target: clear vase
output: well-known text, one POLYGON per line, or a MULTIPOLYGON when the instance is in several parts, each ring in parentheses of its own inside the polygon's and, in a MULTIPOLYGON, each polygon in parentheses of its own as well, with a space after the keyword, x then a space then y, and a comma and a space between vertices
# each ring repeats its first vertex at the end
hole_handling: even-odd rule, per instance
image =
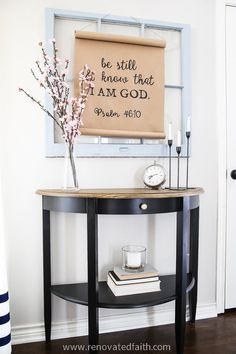
POLYGON ((64 170, 64 181, 63 188, 66 189, 75 190, 79 190, 78 176, 77 159, 75 158, 74 149, 74 145, 69 143, 65 143, 64 170))

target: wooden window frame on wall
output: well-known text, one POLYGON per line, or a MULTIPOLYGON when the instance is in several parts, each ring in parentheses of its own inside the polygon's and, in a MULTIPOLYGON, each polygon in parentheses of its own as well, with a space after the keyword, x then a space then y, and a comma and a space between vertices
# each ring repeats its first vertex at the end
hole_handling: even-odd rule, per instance
MULTIPOLYGON (((80 20, 87 20, 96 22, 97 27, 97 31, 100 31, 101 23, 107 23, 123 25, 134 25, 140 27, 140 35, 142 36, 146 28, 151 28, 163 30, 175 30, 181 32, 181 85, 172 85, 166 84, 164 88, 177 89, 181 90, 181 117, 182 141, 185 142, 184 134, 187 118, 191 113, 191 57, 190 34, 190 25, 175 23, 169 23, 151 20, 138 19, 138 21, 129 17, 122 17, 107 15, 70 11, 47 8, 45 11, 45 43, 48 47, 48 39, 55 37, 54 33, 55 21, 56 18, 80 20)), ((107 144, 103 143, 98 138, 98 143, 86 143, 76 144, 76 155, 82 157, 168 157, 168 144, 146 144, 142 142, 138 144, 126 144, 111 143, 107 144)), ((56 143, 54 135, 54 121, 47 116, 46 119, 46 157, 60 157, 65 155, 65 147, 63 143, 56 143)), ((46 97, 46 106, 48 110, 52 110, 52 103, 47 95, 46 97)), ((186 143, 182 144, 182 156, 186 156, 186 143)), ((175 147, 173 144, 173 155, 175 155, 175 147)))

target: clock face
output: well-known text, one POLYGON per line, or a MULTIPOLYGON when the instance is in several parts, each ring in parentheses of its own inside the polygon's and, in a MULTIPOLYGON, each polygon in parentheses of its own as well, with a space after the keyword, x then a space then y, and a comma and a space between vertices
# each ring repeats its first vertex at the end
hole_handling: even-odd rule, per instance
POLYGON ((162 185, 165 181, 166 176, 165 175, 165 171, 163 167, 161 165, 157 164, 153 164, 145 169, 143 180, 145 185, 152 188, 156 188, 162 185))

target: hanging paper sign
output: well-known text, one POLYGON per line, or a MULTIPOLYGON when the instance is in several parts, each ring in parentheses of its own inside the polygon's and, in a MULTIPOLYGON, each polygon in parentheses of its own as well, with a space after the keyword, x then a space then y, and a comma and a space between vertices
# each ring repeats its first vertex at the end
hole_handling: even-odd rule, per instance
MULTIPOLYGON (((117 137, 148 138, 165 139, 164 126, 164 55, 165 41, 149 39, 138 37, 112 35, 89 32, 75 32, 75 77, 78 77, 79 72, 86 62, 95 72, 95 86, 92 91, 83 118, 83 127, 81 130, 82 134, 117 137)), ((78 80, 74 80, 75 84, 75 95, 79 96, 79 89, 78 80)))

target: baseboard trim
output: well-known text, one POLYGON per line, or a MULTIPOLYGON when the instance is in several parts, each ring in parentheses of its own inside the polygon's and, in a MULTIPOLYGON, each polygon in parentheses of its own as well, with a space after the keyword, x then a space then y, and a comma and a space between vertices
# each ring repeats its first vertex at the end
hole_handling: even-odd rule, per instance
MULTIPOLYGON (((167 309, 147 308, 146 311, 140 311, 116 315, 104 316, 100 317, 100 333, 114 332, 155 326, 174 323, 174 309, 166 310, 167 309)), ((52 324, 52 339, 56 339, 74 337, 87 335, 88 330, 87 323, 87 317, 76 321, 64 322, 57 322, 52 324)), ((12 328, 12 344, 18 344, 27 343, 31 342, 44 341, 44 326, 41 322, 40 324, 36 324, 24 326, 16 326, 12 328)), ((196 320, 208 318, 217 317, 217 307, 215 302, 214 304, 198 305, 196 320)), ((188 310, 187 312, 187 320, 188 318, 188 310)))

